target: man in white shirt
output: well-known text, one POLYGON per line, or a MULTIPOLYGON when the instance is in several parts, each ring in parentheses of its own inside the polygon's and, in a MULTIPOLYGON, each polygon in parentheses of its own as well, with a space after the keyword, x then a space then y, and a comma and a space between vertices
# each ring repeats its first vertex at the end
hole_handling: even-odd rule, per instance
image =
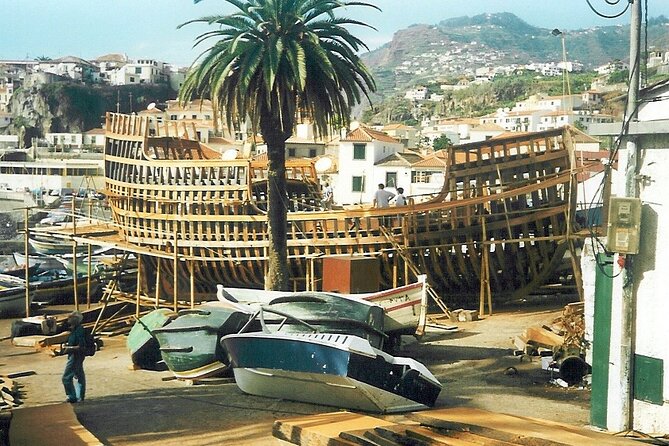
MULTIPOLYGON (((389 201, 396 195, 391 192, 386 190, 385 189, 384 183, 380 183, 376 192, 375 193, 373 201, 373 205, 378 208, 385 208, 389 207, 389 201)), ((387 226, 391 225, 392 217, 385 216, 383 217, 379 217, 379 224, 382 226, 387 226)))
POLYGON ((384 183, 380 183, 376 192, 373 199, 373 205, 378 208, 382 208, 389 207, 389 201, 396 195, 391 192, 386 190, 385 189, 384 183))

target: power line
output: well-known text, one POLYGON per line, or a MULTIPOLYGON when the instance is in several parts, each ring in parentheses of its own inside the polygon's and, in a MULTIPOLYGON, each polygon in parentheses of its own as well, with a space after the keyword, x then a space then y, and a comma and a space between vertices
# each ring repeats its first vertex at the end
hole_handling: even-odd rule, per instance
MULTIPOLYGON (((586 0, 587 4, 594 13, 603 18, 609 19, 613 19, 618 18, 625 14, 634 0, 626 0, 626 5, 624 9, 618 13, 612 15, 608 15, 603 13, 599 11, 592 5, 591 0, 586 0)), ((619 4, 622 0, 603 0, 610 6, 615 6, 619 4)))

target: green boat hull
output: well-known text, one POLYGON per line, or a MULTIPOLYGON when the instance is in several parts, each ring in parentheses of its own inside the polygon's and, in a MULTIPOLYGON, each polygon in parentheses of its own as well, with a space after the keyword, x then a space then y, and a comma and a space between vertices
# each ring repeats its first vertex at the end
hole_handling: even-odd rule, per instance
POLYGON ((158 342, 162 359, 176 377, 186 379, 195 379, 219 375, 225 372, 229 367, 228 357, 220 343, 221 337, 228 334, 236 333, 249 321, 250 314, 212 303, 203 305, 193 310, 182 310, 175 319, 165 326, 153 332, 158 342))
POLYGON ((133 364, 141 368, 152 368, 162 359, 160 354, 159 345, 157 340, 152 333, 155 329, 165 326, 170 320, 174 318, 175 314, 172 310, 161 308, 152 311, 139 319, 131 329, 128 335, 126 343, 127 347, 130 352, 133 364))

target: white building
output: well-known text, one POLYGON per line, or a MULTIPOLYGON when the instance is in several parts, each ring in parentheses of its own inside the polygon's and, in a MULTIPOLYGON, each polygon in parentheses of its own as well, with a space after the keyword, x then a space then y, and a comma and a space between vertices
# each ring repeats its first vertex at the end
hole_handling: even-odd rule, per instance
MULTIPOLYGON (((631 122, 619 150, 619 174, 612 177, 612 194, 621 197, 637 195, 626 190, 626 183, 636 185, 641 207, 638 254, 616 254, 608 257, 605 252, 591 253, 582 260, 586 295, 586 325, 591 325, 592 363, 591 424, 613 431, 634 430, 650 434, 664 434, 669 432, 669 344, 667 340, 667 317, 669 306, 666 291, 669 287, 669 259, 665 249, 669 244, 669 178, 666 173, 666 167, 669 163, 669 108, 665 106, 669 94, 669 80, 641 91, 637 122, 631 122), (633 158, 637 160, 637 173, 630 177, 624 173, 633 158)), ((616 136, 621 132, 621 123, 599 125, 591 130, 594 134, 616 136)), ((617 242, 619 251, 624 251, 622 232, 608 243, 617 242)), ((618 222, 624 228, 630 214, 624 210, 618 222)))
POLYGON ((4 82, 0 81, 0 112, 7 112, 10 101, 13 94, 14 88, 14 83, 11 81, 6 81, 4 82))
POLYGON ((12 117, 11 113, 3 112, 5 111, 0 111, 0 129, 4 129, 10 125, 12 121, 12 117))
POLYGON ((150 84, 167 83, 168 77, 165 68, 166 63, 155 60, 149 59, 141 59, 134 62, 127 63, 114 71, 109 73, 110 85, 150 84))
POLYGON ((95 82, 99 80, 99 69, 92 63, 80 58, 72 56, 67 56, 58 59, 42 61, 38 61, 35 70, 60 76, 68 77, 73 80, 95 82))
POLYGON ((404 147, 402 143, 386 134, 366 127, 360 126, 347 133, 345 137, 340 140, 337 157, 337 165, 341 168, 334 184, 335 200, 338 204, 371 203, 378 184, 386 181, 385 170, 375 168, 376 164, 381 160, 395 153, 403 151, 404 147))
POLYGON ((425 86, 420 86, 414 89, 408 90, 405 94, 405 99, 416 101, 421 101, 426 99, 428 94, 428 90, 425 86))
POLYGON ((112 79, 117 71, 128 63, 128 57, 124 54, 116 54, 114 53, 101 56, 95 59, 92 63, 96 64, 99 69, 101 82, 109 84, 112 84, 112 79))

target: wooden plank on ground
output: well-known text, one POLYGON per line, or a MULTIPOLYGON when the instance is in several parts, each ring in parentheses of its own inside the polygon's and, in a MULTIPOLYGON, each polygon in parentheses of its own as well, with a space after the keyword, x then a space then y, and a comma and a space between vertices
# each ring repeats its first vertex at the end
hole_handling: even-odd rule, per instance
POLYGON ((485 437, 468 432, 456 431, 441 432, 437 433, 425 427, 408 428, 406 434, 408 438, 415 439, 426 442, 431 446, 516 446, 517 444, 485 437))
POLYGON ((634 441, 612 436, 607 434, 551 421, 501 414, 473 408, 450 408, 410 413, 409 418, 428 426, 446 429, 461 430, 493 439, 521 445, 544 446, 580 446, 588 444, 596 444, 600 446, 612 446, 637 445, 634 441))
POLYGON ((494 446, 480 442, 471 442, 458 438, 453 438, 444 434, 435 432, 427 428, 419 426, 413 426, 400 424, 396 426, 392 426, 385 428, 377 428, 376 432, 385 437, 396 439, 399 444, 403 445, 448 446, 494 446))
POLYGON ((388 426, 396 424, 385 420, 365 415, 344 411, 338 412, 321 414, 275 421, 273 427, 273 436, 300 446, 358 446, 354 442, 341 438, 339 433, 347 431, 356 431, 366 429, 373 429, 379 426, 388 426))
POLYGON ((9 443, 13 446, 60 446, 64 445, 73 446, 100 446, 104 444, 81 425, 77 419, 71 404, 65 403, 53 405, 13 409, 9 432, 9 443))
POLYGON ((563 337, 546 329, 542 327, 533 326, 526 328, 523 334, 528 340, 537 345, 549 348, 559 347, 563 345, 564 341, 563 337))

